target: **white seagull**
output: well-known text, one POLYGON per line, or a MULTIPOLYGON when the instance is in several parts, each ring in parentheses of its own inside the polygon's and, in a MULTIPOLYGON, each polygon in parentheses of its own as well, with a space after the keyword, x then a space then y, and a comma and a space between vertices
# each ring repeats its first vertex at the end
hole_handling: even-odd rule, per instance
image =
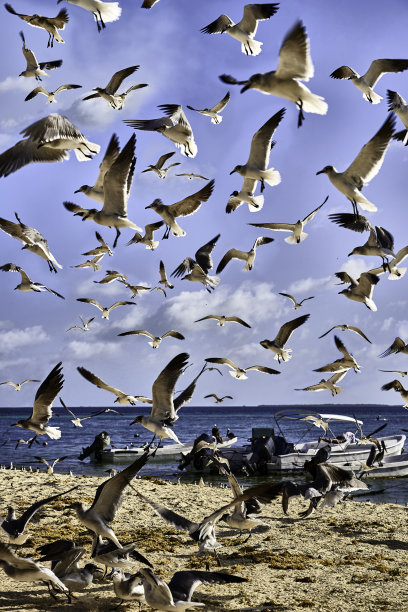
POLYGON ((250 4, 244 5, 243 17, 236 25, 227 15, 223 14, 214 21, 201 29, 201 32, 209 34, 226 33, 241 43, 241 50, 243 54, 257 56, 261 51, 262 43, 254 39, 258 25, 258 21, 270 19, 278 11, 279 3, 265 3, 261 4, 250 4))
POLYGON ((378 104, 383 98, 373 90, 376 84, 383 74, 390 73, 395 73, 404 71, 408 69, 408 59, 377 59, 372 61, 368 70, 365 74, 361 76, 353 69, 348 66, 342 66, 331 73, 330 76, 335 79, 346 79, 351 80, 354 85, 363 93, 363 98, 373 104, 378 104))
POLYGON ((117 271, 113 270, 106 270, 105 277, 99 281, 93 281, 94 283, 99 284, 108 284, 113 282, 116 280, 121 280, 126 281, 128 277, 124 275, 117 271))
POLYGON ((223 270, 229 262, 233 259, 238 259, 246 262, 242 270, 249 271, 247 270, 252 270, 256 254, 256 250, 259 246, 270 243, 275 239, 267 237, 258 237, 255 241, 250 251, 246 252, 241 251, 234 248, 230 249, 223 257, 217 267, 216 272, 217 274, 223 270))
POLYGON ((344 370, 336 373, 328 379, 322 379, 319 383, 302 388, 297 388, 294 390, 301 391, 312 391, 317 392, 327 390, 331 392, 332 396, 336 396, 342 392, 344 388, 336 384, 338 382, 346 375, 348 370, 344 370))
POLYGON ((89 12, 93 15, 99 32, 106 27, 105 23, 116 21, 120 18, 122 9, 120 7, 118 2, 114 2, 98 0, 57 0, 57 4, 65 1, 75 6, 79 6, 89 12))
POLYGON ((363 209, 373 212, 377 210, 376 206, 365 198, 361 192, 362 188, 376 176, 380 169, 384 160, 385 154, 392 139, 394 131, 395 121, 395 116, 390 114, 377 132, 362 148, 357 156, 348 167, 343 172, 339 172, 329 164, 315 174, 326 173, 331 183, 353 204, 353 210, 357 215, 357 203, 363 209))
POLYGON ((21 276, 21 283, 16 286, 15 290, 23 291, 24 292, 31 291, 40 292, 47 291, 53 294, 62 299, 66 299, 62 295, 51 289, 43 284, 36 282, 32 281, 24 270, 20 267, 13 263, 8 263, 0 266, 0 270, 7 272, 19 272, 21 276))
POLYGON ((71 84, 65 84, 60 86, 54 91, 50 92, 41 86, 37 87, 33 90, 26 96, 25 101, 29 101, 41 93, 47 97, 47 103, 56 103, 55 97, 60 91, 75 89, 83 87, 81 85, 71 84))
POLYGON ((164 179, 166 178, 169 169, 174 166, 180 165, 180 162, 175 162, 170 164, 166 167, 164 167, 165 162, 175 154, 175 152, 171 152, 166 154, 161 155, 158 160, 155 164, 150 164, 146 169, 141 172, 146 174, 146 172, 153 171, 159 178, 164 179))
POLYGON ((334 336, 335 344, 337 348, 343 355, 343 357, 338 359, 331 363, 317 369, 312 370, 318 372, 325 372, 338 373, 346 371, 353 368, 356 373, 360 371, 360 368, 353 356, 353 355, 349 353, 342 341, 336 336, 334 336))
POLYGON ((72 417, 74 417, 71 421, 75 427, 83 427, 82 422, 83 421, 103 414, 112 412, 118 414, 122 414, 116 410, 110 408, 106 408, 96 412, 84 417, 78 417, 68 408, 64 402, 61 397, 59 399, 62 406, 72 417))
POLYGON ((157 348, 166 337, 172 337, 180 340, 184 340, 185 338, 181 333, 173 330, 168 331, 161 336, 156 336, 149 332, 144 330, 134 330, 130 331, 124 332, 118 334, 118 336, 139 335, 144 335, 151 339, 151 341, 147 343, 154 349, 157 348))
POLYGON ((124 80, 138 70, 139 65, 135 65, 121 70, 114 73, 106 87, 97 87, 93 88, 96 93, 87 96, 82 100, 87 100, 101 97, 108 102, 111 108, 119 110, 123 109, 124 102, 127 95, 133 90, 149 86, 146 84, 133 85, 120 95, 116 92, 124 80))
POLYGON ((309 112, 323 115, 327 113, 328 106, 322 97, 311 92, 301 81, 307 81, 314 76, 314 69, 310 54, 309 41, 304 24, 298 20, 286 35, 280 48, 278 69, 270 72, 254 74, 246 80, 240 81, 228 75, 221 75, 220 78, 224 83, 242 85, 241 93, 251 89, 257 89, 263 93, 277 96, 286 99, 295 103, 299 110, 298 127, 302 125, 304 118, 303 112, 309 112))
POLYGON ((66 331, 69 331, 73 329, 78 329, 84 331, 89 331, 89 325, 95 318, 96 317, 92 317, 86 320, 86 321, 80 316, 79 315, 80 322, 81 320, 82 325, 75 325, 67 329, 66 331))
POLYGON ((379 281, 378 275, 368 272, 362 273, 358 279, 356 280, 347 273, 345 272, 339 272, 334 274, 344 283, 350 283, 349 287, 339 292, 349 299, 355 301, 360 302, 366 305, 366 307, 373 311, 377 311, 377 307, 372 298, 374 287, 379 281))
POLYGON ((160 221, 158 222, 145 225, 145 233, 143 237, 139 232, 135 233, 132 239, 127 242, 127 246, 139 243, 144 244, 146 249, 153 251, 159 246, 160 242, 154 239, 154 232, 164 225, 164 221, 160 221))
POLYGON ((158 282, 165 287, 171 289, 175 288, 174 287, 168 280, 165 269, 164 263, 161 259, 159 266, 160 279, 158 282))
POLYGON ((139 295, 141 295, 140 292, 143 291, 151 291, 151 289, 152 288, 141 285, 133 285, 129 283, 126 280, 118 279, 117 278, 118 282, 119 282, 132 292, 131 299, 139 295))
POLYGON ((103 204, 104 202, 104 179, 105 175, 119 155, 120 149, 119 141, 117 135, 114 133, 111 138, 102 161, 99 167, 99 171, 97 179, 93 186, 83 185, 73 193, 83 193, 87 196, 103 204))
POLYGON ((408 343, 405 343, 400 337, 396 337, 392 344, 382 353, 379 356, 383 358, 388 356, 392 354, 407 354, 408 356, 408 343))
POLYGON ((182 155, 193 158, 197 155, 198 149, 194 139, 193 131, 181 106, 173 104, 164 104, 157 107, 166 114, 162 118, 150 120, 124 120, 125 124, 133 128, 148 131, 156 131, 172 141, 176 147, 180 148, 182 155))
POLYGON ((320 336, 319 335, 319 339, 325 336, 333 330, 336 329, 340 329, 343 331, 348 330, 356 333, 359 335, 368 342, 371 343, 367 336, 363 333, 361 329, 355 326, 353 326, 345 324, 340 324, 332 327, 327 331, 320 336))
POLYGON ((90 371, 83 367, 77 367, 78 372, 87 380, 99 388, 108 391, 116 396, 115 402, 125 406, 130 404, 131 405, 135 405, 136 402, 139 401, 138 396, 134 396, 126 394, 120 390, 106 383, 101 379, 90 371))
POLYGON ((225 211, 228 214, 234 211, 244 203, 248 203, 248 208, 250 212, 257 212, 262 209, 264 202, 264 196, 262 195, 255 196, 254 194, 258 181, 255 179, 244 177, 243 184, 240 191, 234 190, 230 195, 225 211))
POLYGON ((275 338, 271 340, 266 339, 260 342, 260 343, 263 348, 271 350, 275 354, 274 359, 280 363, 281 359, 284 362, 290 360, 292 356, 292 349, 283 348, 296 328, 304 324, 309 318, 311 314, 306 314, 290 321, 281 326, 275 338))
POLYGON ((189 257, 185 258, 181 264, 170 274, 177 278, 181 276, 181 280, 188 280, 192 282, 198 282, 202 283, 209 293, 219 284, 220 280, 218 276, 209 276, 208 274, 209 270, 213 268, 213 263, 211 255, 221 234, 219 234, 197 250, 195 254, 195 259, 189 257))
POLYGON ((406 102, 402 96, 397 92, 391 90, 387 90, 388 106, 388 110, 395 113, 400 119, 404 125, 405 129, 400 132, 394 134, 393 138, 399 141, 402 141, 405 146, 408 144, 408 106, 406 102))
POLYGON ((95 236, 97 240, 100 244, 100 246, 93 249, 84 253, 81 254, 85 256, 90 256, 95 255, 93 256, 108 254, 109 256, 113 256, 113 252, 110 248, 109 246, 99 232, 95 231, 95 236))
POLYGON ((0 383, 0 385, 9 385, 13 387, 14 387, 15 391, 20 391, 22 386, 23 385, 29 382, 41 382, 37 379, 26 379, 19 383, 16 383, 12 381, 5 381, 0 383))
POLYGON ((255 370, 259 371, 263 373, 274 374, 280 374, 280 372, 274 369, 264 366, 257 365, 251 366, 245 368, 241 368, 234 363, 230 360, 226 358, 221 358, 215 357, 213 358, 206 358, 205 361, 211 363, 215 363, 227 365, 231 368, 229 372, 230 375, 239 380, 247 379, 246 372, 251 370, 255 370))
POLYGON ((311 297, 304 298, 299 302, 297 301, 295 297, 289 294, 281 292, 278 294, 288 298, 293 302, 295 310, 300 308, 302 306, 303 302, 312 299, 314 299, 314 296, 309 296, 311 297))
POLYGON ((187 104, 187 108, 194 111, 206 116, 210 117, 213 124, 218 124, 222 122, 222 117, 219 113, 225 108, 230 98, 230 92, 227 92, 223 99, 216 104, 210 108, 205 108, 200 110, 188 105, 187 104))
POLYGON ((377 268, 369 270, 368 273, 376 275, 380 275, 389 272, 388 280, 398 280, 402 278, 405 274, 408 268, 404 267, 399 267, 399 264, 403 262, 408 256, 408 245, 398 251, 393 259, 387 262, 386 266, 381 266, 377 268))
POLYGON ((67 10, 64 8, 60 10, 56 17, 53 18, 41 16, 39 14, 29 15, 17 13, 8 2, 4 6, 8 12, 19 17, 21 19, 30 25, 34 27, 45 29, 49 35, 47 47, 53 47, 54 39, 59 43, 65 43, 58 31, 59 30, 63 30, 68 22, 69 18, 67 10))
MULTIPOLYGON (((43 62, 38 62, 34 53, 32 50, 26 47, 25 38, 23 32, 20 31, 20 36, 23 42, 22 50, 26 61, 26 69, 18 75, 28 78, 35 77, 37 81, 42 81, 41 76, 49 76, 44 70, 51 70, 60 67, 64 61, 58 60, 43 62)), ((28 97, 24 100, 31 99, 28 97)))
POLYGON ((109 307, 105 307, 100 304, 97 300, 89 298, 77 298, 77 301, 84 303, 88 303, 93 305, 97 308, 102 312, 102 318, 109 319, 110 311, 120 306, 129 305, 137 305, 133 302, 127 301, 120 301, 116 302, 109 307))
POLYGON ((205 321, 203 320, 213 319, 217 320, 217 325, 220 326, 224 326, 226 322, 235 322, 245 327, 250 328, 252 327, 242 319, 236 316, 216 315, 207 315, 195 321, 196 322, 205 321))
POLYGON ((97 255, 91 259, 89 259, 86 261, 80 264, 70 267, 79 268, 92 268, 94 272, 99 271, 102 267, 102 265, 98 263, 103 259, 103 258, 105 254, 104 253, 97 255))

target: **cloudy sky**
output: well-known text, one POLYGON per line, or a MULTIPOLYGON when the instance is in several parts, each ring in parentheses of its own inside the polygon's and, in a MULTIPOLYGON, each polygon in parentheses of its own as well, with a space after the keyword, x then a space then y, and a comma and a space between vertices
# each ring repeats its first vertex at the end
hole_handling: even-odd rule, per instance
MULTIPOLYGON (((328 2, 324 0, 282 2, 275 17, 260 23, 256 38, 263 42, 262 54, 251 58, 241 53, 239 43, 226 35, 205 35, 199 31, 223 12, 237 22, 242 16, 243 0, 162 0, 150 10, 140 9, 141 0, 121 0, 122 17, 99 34, 90 14, 77 7, 43 0, 13 0, 12 5, 19 12, 55 16, 62 5, 67 7, 70 21, 62 34, 65 42, 47 50, 47 32, 30 27, 4 10, 0 22, 0 152, 15 144, 22 129, 53 111, 67 116, 91 141, 101 145, 101 154, 91 161, 78 163, 73 155, 64 163, 32 164, 0 180, 1 217, 12 220, 16 211, 24 223, 41 231, 64 270, 52 275, 44 262, 1 231, 0 264, 15 262, 32 277, 66 296, 65 302, 50 294, 13 291, 20 278, 17 273, 0 274, 0 380, 43 379, 57 362, 63 360, 65 379, 63 396, 68 405, 110 405, 114 397, 90 385, 75 369, 81 365, 127 393, 150 395, 152 382, 169 360, 181 351, 189 352, 192 365, 186 372, 186 385, 207 357, 228 357, 244 367, 259 363, 281 370, 279 377, 251 371, 244 382, 212 372, 202 377, 192 404, 201 406, 207 393, 231 394, 235 405, 310 403, 400 403, 397 394, 381 392, 381 384, 393 379, 377 369, 407 369, 406 355, 378 359, 378 355, 398 336, 408 340, 407 279, 391 282, 383 275, 374 292, 377 313, 338 294, 334 272, 346 270, 354 276, 380 264, 378 258, 347 257, 352 248, 365 242, 366 236, 341 229, 326 218, 333 212, 352 212, 349 203, 318 170, 330 163, 343 171, 387 118, 387 101, 370 106, 351 82, 331 79, 329 74, 344 63, 364 74, 373 58, 407 58, 406 25, 408 14, 405 0, 369 0, 328 2), (178 150, 171 161, 181 162, 163 182, 154 173, 140 173, 162 154, 176 150, 171 142, 156 133, 137 131, 137 162, 127 215, 140 226, 159 220, 146 206, 159 197, 168 205, 192 194, 206 183, 174 176, 175 172, 197 172, 215 180, 214 193, 197 213, 180 221, 188 235, 163 241, 153 253, 139 245, 125 246, 134 233, 124 229, 113 257, 104 256, 101 272, 72 268, 87 259, 80 254, 97 246, 95 229, 112 245, 115 231, 76 218, 61 205, 66 200, 91 208, 94 202, 74 190, 95 180, 102 155, 114 131, 123 147, 133 132, 121 120, 160 118, 159 104, 174 103, 202 108, 214 105, 229 89, 217 77, 225 72, 239 79, 276 69, 279 49, 286 32, 301 18, 309 34, 315 75, 307 85, 330 105, 326 116, 307 114, 303 128, 297 129, 297 107, 287 101, 252 90, 241 95, 238 87, 230 86, 231 98, 219 126, 193 111, 186 111, 198 146, 197 158, 187 160, 178 150), (221 236, 212 255, 216 266, 230 247, 248 251, 257 235, 270 235, 275 241, 258 249, 254 270, 244 273, 241 262, 233 260, 220 275, 221 283, 211 295, 199 284, 176 280, 166 299, 158 290, 135 298, 136 306, 115 309, 107 322, 93 306, 76 302, 77 297, 92 297, 107 305, 131 296, 121 284, 96 285, 107 268, 127 274, 129 282, 154 287, 159 279, 159 261, 163 258, 168 273, 219 232, 221 236), (228 216, 224 210, 231 192, 243 184, 240 175, 229 174, 236 164, 246 162, 253 133, 283 106, 287 111, 276 133, 270 164, 280 172, 283 181, 275 187, 266 186, 264 210, 254 214, 244 205, 228 216), (312 370, 340 357, 330 333, 319 341, 318 336, 340 322, 361 327, 373 344, 348 331, 338 333, 361 367, 360 375, 350 371, 343 380, 344 392, 332 400, 330 393, 308 393, 293 390, 318 382, 322 376, 312 370), (37 84, 18 75, 25 67, 18 33, 21 29, 39 61, 63 59, 63 66, 42 81, 51 90, 63 83, 81 84, 84 89, 62 92, 56 104, 48 105, 43 95, 25 103, 24 98, 37 84), (130 94, 122 111, 112 110, 104 100, 81 101, 94 87, 106 85, 114 71, 137 64, 141 68, 123 84, 146 83, 150 86, 130 94), (282 324, 304 313, 311 313, 308 322, 294 333, 287 346, 293 349, 291 361, 279 365, 258 342, 273 338, 282 324), (286 234, 249 227, 250 222, 295 222, 317 207, 329 194, 329 200, 307 228, 308 238, 295 247, 284 242, 286 234), (144 336, 117 338, 119 332, 143 328, 159 335, 172 328, 185 334, 186 340, 166 339, 158 350, 152 350, 144 336), (251 330, 234 324, 220 328, 213 321, 193 322, 208 314, 235 314, 250 323, 251 330), (96 317, 88 333, 66 329, 78 322, 78 316, 96 317), (315 295, 296 312, 280 291, 292 293, 299 299, 315 295)), ((401 143, 391 143, 381 171, 363 191, 379 210, 368 214, 372 223, 386 228, 394 235, 396 252, 408 243, 407 180, 408 152, 401 143)), ((18 395, 8 386, 0 386, 0 406, 31 405, 35 388, 27 384, 18 395)), ((387 87, 408 97, 408 72, 383 76, 375 90, 386 99, 387 87)))

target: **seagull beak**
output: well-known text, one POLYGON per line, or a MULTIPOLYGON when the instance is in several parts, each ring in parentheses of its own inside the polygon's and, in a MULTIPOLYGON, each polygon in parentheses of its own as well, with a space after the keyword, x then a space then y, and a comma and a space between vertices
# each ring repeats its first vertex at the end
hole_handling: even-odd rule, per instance
POLYGON ((241 94, 248 90, 250 88, 250 84, 248 83, 244 85, 240 91, 241 94))
POLYGON ((324 173, 324 170, 323 169, 317 172, 316 171, 316 175, 318 175, 324 173))
POLYGON ((18 424, 19 423, 14 423, 9 426, 17 426, 18 424))
MULTIPOLYGON (((74 193, 78 193, 81 192, 81 188, 80 188, 76 190, 75 189, 74 193)), ((59 0, 61 1, 63 0, 59 0)))
POLYGON ((147 209, 151 208, 151 205, 149 205, 144 208, 147 209))
MULTIPOLYGON (((235 167, 229 174, 231 175, 236 172, 236 171, 235 167)), ((232 193, 231 195, 233 195, 232 193)))

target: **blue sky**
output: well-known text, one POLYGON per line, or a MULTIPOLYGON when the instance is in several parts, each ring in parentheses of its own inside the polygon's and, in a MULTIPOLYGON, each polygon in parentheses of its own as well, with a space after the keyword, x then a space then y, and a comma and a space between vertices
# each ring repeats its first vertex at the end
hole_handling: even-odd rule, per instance
MULTIPOLYGON (((150 395, 152 381, 171 358, 181 351, 189 352, 193 366, 186 371, 185 384, 200 369, 205 357, 224 356, 243 366, 262 364, 281 370, 279 377, 252 372, 244 382, 212 372, 202 377, 192 403, 201 406, 207 393, 232 394, 234 404, 347 403, 399 403, 399 396, 379 390, 391 378, 377 369, 408 369, 405 355, 378 359, 378 355, 398 336, 408 339, 407 279, 391 282, 384 275, 374 291, 377 313, 339 295, 334 273, 343 269, 354 275, 380 264, 377 258, 346 257, 350 251, 367 237, 340 228, 328 221, 328 213, 352 211, 349 203, 318 170, 330 163, 343 171, 387 117, 386 89, 408 96, 408 72, 385 75, 375 88, 385 98, 378 106, 367 103, 351 82, 330 79, 329 74, 344 63, 364 74, 373 58, 407 58, 406 31, 407 6, 405 1, 340 0, 334 4, 323 0, 282 2, 277 15, 259 25, 256 39, 264 42, 261 54, 255 58, 242 55, 239 43, 226 35, 201 35, 200 30, 223 12, 238 22, 245 2, 234 0, 162 0, 149 11, 140 8, 141 0, 121 0, 122 17, 99 34, 90 14, 72 5, 35 0, 35 11, 51 17, 66 5, 70 21, 62 33, 65 43, 46 49, 47 34, 2 10, 0 49, 0 152, 19 141, 20 130, 51 112, 63 113, 92 141, 101 145, 101 154, 88 162, 78 163, 73 155, 64 163, 32 164, 0 180, 1 216, 12 220, 16 210, 24 223, 41 230, 63 270, 51 276, 44 261, 20 248, 20 244, 5 234, 0 235, 0 264, 13 262, 25 269, 33 280, 42 282, 66 296, 65 302, 51 295, 12 291, 19 281, 18 274, 1 273, 0 330, 0 380, 43 379, 60 359, 64 364, 65 383, 62 396, 68 405, 110 405, 113 397, 91 385, 75 371, 81 365, 127 393, 150 395), (152 173, 140 174, 162 154, 177 149, 159 134, 137 131, 137 163, 128 209, 129 217, 141 226, 159 220, 153 211, 144 208, 158 197, 168 205, 192 194, 206 183, 173 176, 175 172, 197 172, 215 180, 214 193, 195 215, 180 220, 188 235, 163 241, 153 254, 140 245, 124 246, 134 233, 124 229, 113 257, 104 256, 102 272, 71 268, 87 259, 80 254, 96 246, 95 229, 112 245, 115 231, 75 218, 61 206, 65 199, 88 208, 94 204, 82 194, 73 194, 82 184, 95 181, 100 160, 114 131, 124 146, 132 132, 121 120, 161 117, 157 104, 177 103, 202 108, 217 103, 229 89, 232 95, 220 125, 212 125, 208 118, 186 110, 199 149, 195 159, 186 159, 178 151, 170 161, 182 162, 162 181, 152 173), (159 279, 159 261, 163 258, 168 273, 218 233, 222 234, 213 253, 215 267, 230 247, 248 251, 257 235, 272 236, 275 242, 259 248, 253 271, 243 272, 241 262, 232 261, 221 274, 221 283, 210 296, 200 284, 176 280, 166 299, 158 290, 138 297, 134 308, 117 308, 107 322, 94 307, 76 302, 77 297, 93 297, 106 305, 131 297, 121 284, 95 285, 107 268, 127 274, 129 282, 154 286, 159 279), (304 125, 298 130, 295 104, 251 90, 241 95, 238 87, 224 85, 217 77, 225 72, 240 79, 276 68, 282 38, 298 18, 303 21, 309 34, 315 74, 307 85, 330 105, 326 116, 307 114, 304 125), (287 112, 276 132, 270 164, 282 174, 279 186, 266 186, 264 210, 251 214, 245 204, 229 216, 224 212, 230 193, 241 186, 241 176, 229 174, 236 164, 246 162, 253 133, 283 106, 287 112), (340 322, 361 327, 373 344, 349 332, 338 333, 361 367, 360 375, 350 371, 343 380, 344 392, 333 400, 328 392, 308 393, 293 390, 318 382, 321 375, 312 370, 340 357, 331 334, 318 341, 318 336, 340 322), (62 92, 57 104, 47 105, 43 95, 24 103, 25 96, 36 86, 34 80, 16 76, 25 68, 18 33, 21 29, 39 61, 63 59, 63 66, 42 81, 51 90, 63 83, 80 83, 84 89, 62 92), (136 64, 141 68, 123 84, 146 83, 150 86, 130 94, 122 111, 111 110, 104 100, 80 101, 93 87, 106 85, 114 71, 136 64), (330 199, 306 229, 310 236, 297 247, 284 243, 285 233, 251 228, 249 222, 294 222, 318 206, 328 194, 330 199), (294 332, 287 346, 293 349, 292 360, 280 365, 258 343, 265 338, 273 338, 284 322, 310 312, 309 322, 294 332), (171 328, 184 333, 186 340, 166 339, 158 350, 152 350, 144 336, 117 338, 118 332, 143 328, 160 335, 171 328), (232 324, 219 329, 213 321, 193 323, 206 314, 236 314, 252 325, 251 330, 232 324), (78 321, 78 315, 96 318, 89 333, 65 330, 78 321), (290 292, 298 298, 316 296, 297 311, 278 292, 290 292)), ((368 214, 373 224, 385 227, 394 235, 396 252, 408 243, 406 194, 408 151, 399 143, 391 143, 380 172, 363 191, 379 207, 377 212, 368 214)), ((36 385, 26 385, 18 395, 8 386, 0 386, 0 406, 31 405, 36 385)), ((22 13, 32 13, 32 1, 12 0, 13 8, 22 13)))

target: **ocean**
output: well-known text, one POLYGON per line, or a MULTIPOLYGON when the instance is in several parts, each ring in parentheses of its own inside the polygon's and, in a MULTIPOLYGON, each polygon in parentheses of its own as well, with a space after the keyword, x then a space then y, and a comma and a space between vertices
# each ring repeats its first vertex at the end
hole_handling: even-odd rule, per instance
MULTIPOLYGON (((24 443, 15 448, 18 439, 28 440, 32 433, 10 425, 19 419, 29 417, 30 408, 0 408, 0 464, 8 466, 12 462, 15 467, 28 466, 45 470, 46 466, 36 461, 35 456, 41 456, 49 460, 66 455, 65 460, 56 466, 55 472, 82 475, 106 476, 109 465, 92 463, 87 459, 81 461, 77 458, 83 448, 91 444, 96 434, 105 431, 109 433, 112 445, 118 448, 132 445, 139 446, 152 439, 152 434, 139 425, 129 426, 135 415, 149 414, 150 408, 146 406, 119 407, 121 414, 106 413, 85 421, 82 428, 74 427, 64 409, 55 405, 51 425, 60 427, 62 435, 60 440, 52 440, 45 436, 38 437, 40 445, 34 444, 30 449, 24 443)), ((252 428, 273 427, 276 433, 283 434, 288 442, 315 440, 323 431, 307 423, 289 418, 275 420, 275 414, 284 409, 296 409, 302 411, 312 411, 356 417, 363 422, 363 432, 368 435, 379 427, 385 425, 379 436, 401 434, 408 425, 407 413, 401 406, 322 404, 318 405, 272 406, 234 406, 216 405, 200 407, 183 406, 174 430, 181 442, 189 442, 202 433, 210 433, 215 423, 224 437, 228 426, 238 438, 237 445, 245 444, 252 434, 252 428)), ((408 478, 392 479, 369 479, 370 492, 361 496, 355 496, 357 500, 377 503, 388 502, 408 505, 408 478)), ((177 462, 145 465, 141 476, 153 476, 171 480, 181 478, 182 482, 198 481, 199 476, 180 472, 177 468, 177 462)), ((334 434, 350 431, 357 432, 354 422, 334 423, 331 427, 334 434)), ((239 477, 240 482, 244 487, 268 480, 270 476, 256 477, 239 477)), ((104 408, 71 407, 76 416, 85 416, 104 408)), ((205 476, 205 480, 219 481, 217 477, 205 476)))

